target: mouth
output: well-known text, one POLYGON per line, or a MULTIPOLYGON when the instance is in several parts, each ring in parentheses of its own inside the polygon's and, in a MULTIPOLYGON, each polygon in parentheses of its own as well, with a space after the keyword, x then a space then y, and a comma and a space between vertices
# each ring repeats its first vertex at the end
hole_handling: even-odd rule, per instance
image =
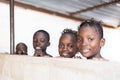
POLYGON ((69 53, 67 52, 63 52, 62 55, 64 57, 68 57, 69 55, 69 53))
POLYGON ((24 54, 25 52, 26 51, 20 50, 19 49, 18 54, 24 54))
POLYGON ((36 47, 35 49, 37 50, 41 50, 41 47, 36 47))
POLYGON ((61 53, 65 56, 69 55, 68 54, 64 52, 65 53, 61 53))
POLYGON ((80 49, 80 52, 85 53, 87 53, 91 50, 89 49, 85 48, 87 49, 80 49))
POLYGON ((85 53, 89 52, 89 49, 83 49, 82 51, 85 53))

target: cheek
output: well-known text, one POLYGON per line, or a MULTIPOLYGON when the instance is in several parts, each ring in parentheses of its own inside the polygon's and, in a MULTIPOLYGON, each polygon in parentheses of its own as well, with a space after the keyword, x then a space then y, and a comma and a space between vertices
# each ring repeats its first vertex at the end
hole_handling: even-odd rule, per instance
POLYGON ((33 45, 34 49, 36 45, 35 44, 34 42, 33 45))
POLYGON ((91 46, 93 50, 94 51, 98 51, 100 48, 100 42, 95 42, 97 43, 91 44, 91 46))
POLYGON ((95 51, 99 49, 99 45, 97 44, 98 45, 94 44, 96 45, 91 45, 92 50, 95 51))
POLYGON ((36 42, 33 42, 34 47, 36 44, 36 42))
POLYGON ((74 52, 74 50, 72 49, 68 49, 69 52, 74 52))
POLYGON ((64 51, 60 48, 57 50, 60 52, 64 51))
POLYGON ((99 47, 100 45, 100 41, 101 40, 97 39, 90 43, 91 46, 95 47, 99 47))
POLYGON ((76 45, 78 49, 80 47, 80 43, 77 42, 77 45, 76 45))
POLYGON ((49 43, 47 42, 43 43, 41 43, 41 45, 46 47, 49 46, 49 43))
POLYGON ((70 51, 68 52, 75 53, 76 52, 76 48, 75 47, 67 50, 70 51))
POLYGON ((47 47, 47 43, 40 43, 39 47, 40 46, 43 47, 47 47))

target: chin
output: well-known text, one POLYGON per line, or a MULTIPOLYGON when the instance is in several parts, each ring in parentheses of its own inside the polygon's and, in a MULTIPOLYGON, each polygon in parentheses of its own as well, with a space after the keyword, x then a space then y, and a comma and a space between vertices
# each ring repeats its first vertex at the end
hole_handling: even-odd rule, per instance
POLYGON ((81 55, 87 58, 91 57, 88 55, 87 55, 81 55))
POLYGON ((67 55, 62 55, 62 57, 69 58, 71 57, 67 55))

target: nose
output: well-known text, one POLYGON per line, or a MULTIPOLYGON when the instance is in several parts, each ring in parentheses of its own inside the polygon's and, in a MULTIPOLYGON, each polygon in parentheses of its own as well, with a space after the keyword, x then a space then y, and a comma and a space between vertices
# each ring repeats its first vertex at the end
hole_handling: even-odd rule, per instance
POLYGON ((36 44, 38 47, 40 44, 40 43, 37 39, 36 44))
POLYGON ((87 40, 82 40, 81 44, 84 46, 88 44, 87 40))
POLYGON ((63 50, 66 51, 68 49, 66 45, 63 50))

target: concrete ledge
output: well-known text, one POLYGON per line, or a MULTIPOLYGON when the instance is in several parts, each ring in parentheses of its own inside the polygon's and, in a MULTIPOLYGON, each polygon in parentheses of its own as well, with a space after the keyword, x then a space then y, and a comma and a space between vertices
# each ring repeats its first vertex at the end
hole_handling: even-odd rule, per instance
POLYGON ((38 57, 24 56, 4 54, 0 54, 0 80, 120 80, 120 64, 119 62, 115 62, 97 61, 85 60, 75 59, 57 58, 48 58, 38 57))

